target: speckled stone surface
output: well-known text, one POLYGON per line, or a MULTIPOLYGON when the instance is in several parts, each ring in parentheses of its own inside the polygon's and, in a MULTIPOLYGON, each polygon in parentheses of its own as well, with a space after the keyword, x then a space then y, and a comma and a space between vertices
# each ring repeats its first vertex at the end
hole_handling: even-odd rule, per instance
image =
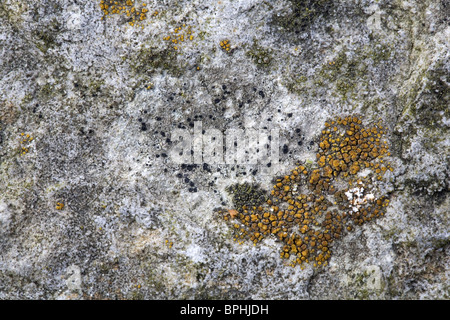
POLYGON ((124 12, 104 15, 99 0, 1 0, 0 5, 0 299, 450 299, 449 143, 450 6, 446 0, 332 0, 136 1, 135 8, 148 8, 144 18, 134 20, 124 12), (234 208, 227 186, 249 182, 270 192, 274 177, 288 173, 298 162, 314 164, 324 123, 330 119, 356 114, 366 126, 382 121, 390 154, 387 158, 393 169, 383 186, 391 196, 385 215, 350 232, 333 244, 333 252, 327 267, 291 267, 280 256, 280 243, 270 237, 259 243, 233 241, 233 226, 217 216, 216 208, 234 208), (172 157, 177 129, 193 135, 199 122, 205 133, 250 128, 276 131, 279 135, 279 166, 266 174, 267 162, 252 166, 205 162, 179 163, 172 157))

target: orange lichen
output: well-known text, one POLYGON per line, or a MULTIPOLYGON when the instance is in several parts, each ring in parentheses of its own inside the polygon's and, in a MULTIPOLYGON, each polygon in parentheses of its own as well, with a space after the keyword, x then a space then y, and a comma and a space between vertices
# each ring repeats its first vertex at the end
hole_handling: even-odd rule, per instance
POLYGON ((20 155, 24 155, 28 153, 30 150, 30 143, 35 139, 29 134, 22 133, 20 134, 21 136, 20 144, 21 146, 20 155))
POLYGON ((231 45, 229 40, 224 40, 219 43, 221 48, 226 51, 229 52, 231 49, 231 45))
POLYGON ((163 40, 168 41, 170 42, 174 50, 178 50, 180 45, 185 42, 188 41, 193 41, 195 37, 194 34, 192 27, 185 24, 184 24, 174 28, 174 29, 170 34, 164 37, 163 36, 163 40))
MULTIPOLYGON (((99 5, 104 14, 102 20, 106 17, 113 15, 126 15, 128 18, 128 24, 133 26, 147 19, 147 14, 149 10, 146 3, 142 3, 142 7, 137 7, 134 0, 101 0, 99 5)), ((156 16, 157 12, 156 10, 153 14, 153 16, 156 16)))
POLYGON ((166 239, 165 241, 165 245, 168 246, 169 249, 172 248, 173 244, 173 242, 166 239))
POLYGON ((241 243, 247 239, 256 244, 265 238, 273 236, 283 244, 280 256, 288 260, 291 266, 311 262, 316 266, 326 266, 331 256, 331 251, 335 241, 354 229, 354 227, 384 215, 389 200, 383 196, 375 198, 372 182, 382 178, 383 173, 392 169, 389 164, 381 166, 382 158, 388 154, 387 143, 380 140, 385 131, 379 123, 371 128, 364 128, 360 119, 355 116, 327 121, 320 140, 317 156, 318 167, 309 167, 299 164, 287 175, 276 179, 269 196, 257 187, 247 184, 235 185, 226 189, 233 195, 234 210, 219 210, 225 220, 232 220, 235 228, 235 239, 241 243), (364 167, 371 172, 362 176, 358 175, 364 167))

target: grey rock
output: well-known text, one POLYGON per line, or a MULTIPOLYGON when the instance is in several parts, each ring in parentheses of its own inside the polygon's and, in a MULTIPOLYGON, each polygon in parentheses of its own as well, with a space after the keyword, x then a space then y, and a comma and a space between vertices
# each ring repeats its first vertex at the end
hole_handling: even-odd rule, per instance
POLYGON ((0 299, 415 299, 449 299, 449 141, 450 7, 445 0, 257 1, 181 1, 147 2, 148 18, 131 27, 125 14, 112 14, 103 20, 99 1, 57 1, 7 0, 0 2, 0 299), (232 198, 225 190, 228 186, 249 181, 269 191, 274 177, 288 173, 298 161, 314 164, 322 127, 329 118, 358 114, 366 125, 382 120, 391 154, 388 158, 394 169, 377 187, 378 194, 391 194, 386 214, 336 241, 328 267, 290 267, 279 257, 280 243, 269 238, 254 246, 252 242, 233 242, 233 225, 222 220, 213 209, 233 206, 232 198), (203 130, 219 130, 253 128, 280 131, 279 167, 272 176, 263 172, 267 164, 237 166, 224 163, 179 164, 169 155, 176 142, 173 135, 176 128, 194 135, 194 121, 201 121, 203 130), (185 41, 175 44, 163 37, 185 34, 185 41), (230 51, 224 50, 219 42, 229 39, 230 51), (28 133, 33 139, 21 143, 28 133))

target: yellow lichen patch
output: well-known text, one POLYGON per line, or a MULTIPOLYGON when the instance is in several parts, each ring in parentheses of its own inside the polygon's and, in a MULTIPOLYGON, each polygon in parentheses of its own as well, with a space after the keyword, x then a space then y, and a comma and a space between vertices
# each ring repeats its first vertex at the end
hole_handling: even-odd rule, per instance
POLYGON ((57 202, 55 208, 58 210, 62 210, 64 207, 65 206, 64 203, 60 202, 57 202))
MULTIPOLYGON (((110 17, 113 15, 123 15, 127 17, 129 26, 134 26, 147 19, 147 14, 150 13, 146 3, 142 3, 139 8, 134 0, 101 0, 99 4, 101 10, 103 11, 104 15, 102 18, 103 21, 106 17, 110 17)), ((156 16, 159 12, 155 11, 152 16, 156 16)))
POLYGON ((231 49, 231 44, 229 40, 227 38, 226 40, 220 41, 220 43, 219 43, 221 48, 227 52, 229 52, 231 49))
POLYGON ((327 265, 336 241, 346 233, 351 232, 358 226, 384 215, 389 201, 385 196, 375 197, 376 190, 372 188, 373 181, 383 177, 383 173, 391 169, 390 165, 383 162, 382 158, 388 154, 387 144, 380 141, 384 131, 379 123, 372 127, 366 129, 358 117, 351 116, 328 121, 323 129, 318 152, 316 156, 317 166, 308 168, 300 163, 287 175, 274 179, 272 190, 268 193, 255 186, 247 184, 230 186, 227 190, 233 195, 234 210, 219 210, 225 220, 233 222, 235 233, 234 239, 240 243, 250 240, 255 245, 270 236, 282 243, 280 257, 288 260, 287 265, 293 266, 311 262, 316 267, 327 265), (368 169, 370 173, 360 177, 361 169, 368 169))
POLYGON ((183 24, 173 29, 173 31, 168 35, 164 37, 163 36, 163 40, 168 41, 172 46, 173 50, 178 50, 180 45, 181 45, 185 42, 189 41, 193 41, 195 38, 194 32, 192 27, 185 24, 183 24))
POLYGON ((173 244, 173 242, 166 239, 165 242, 165 244, 169 249, 172 248, 173 244))
POLYGON ((29 134, 21 133, 20 136, 21 136, 20 145, 20 155, 24 155, 28 153, 30 150, 30 143, 35 139, 29 134))

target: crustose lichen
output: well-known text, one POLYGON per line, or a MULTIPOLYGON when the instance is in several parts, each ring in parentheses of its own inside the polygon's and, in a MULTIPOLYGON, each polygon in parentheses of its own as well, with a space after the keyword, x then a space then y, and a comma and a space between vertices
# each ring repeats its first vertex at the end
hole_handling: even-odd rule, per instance
MULTIPOLYGON (((149 10, 146 3, 143 3, 141 8, 137 8, 134 0, 101 0, 99 5, 104 14, 102 20, 106 17, 116 14, 123 14, 127 16, 129 25, 133 26, 138 23, 147 19, 147 17, 149 10)), ((159 12, 155 11, 152 16, 156 16, 159 12)))
POLYGON ((311 262, 315 266, 326 266, 331 255, 334 242, 355 228, 385 214, 389 200, 380 186, 386 172, 394 170, 389 164, 384 163, 383 158, 389 155, 387 143, 381 139, 385 131, 380 122, 369 128, 364 127, 361 120, 354 115, 326 122, 320 140, 316 167, 309 168, 299 163, 289 174, 275 179, 273 188, 269 194, 255 186, 248 184, 240 184, 231 186, 226 190, 232 194, 234 209, 228 210, 221 209, 219 212, 225 220, 233 223, 236 241, 250 240, 255 244, 268 237, 273 237, 282 243, 280 257, 289 260, 289 265, 293 266, 311 262))

